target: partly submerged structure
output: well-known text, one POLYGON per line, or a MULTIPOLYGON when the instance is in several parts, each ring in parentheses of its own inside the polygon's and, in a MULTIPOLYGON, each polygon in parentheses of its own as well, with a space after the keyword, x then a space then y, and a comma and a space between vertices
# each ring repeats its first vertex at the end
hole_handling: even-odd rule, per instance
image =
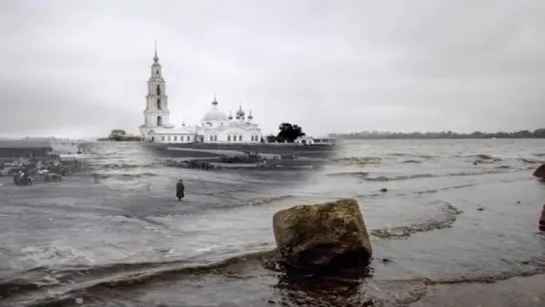
POLYGON ((157 53, 157 48, 155 48, 155 53, 151 67, 151 75, 148 81, 148 94, 146 97, 146 107, 144 111, 144 123, 139 127, 141 136, 144 141, 159 143, 177 144, 200 143, 229 144, 245 144, 258 143, 262 142, 262 134, 260 126, 253 122, 253 116, 251 110, 247 115, 240 104, 234 118, 231 113, 228 115, 219 110, 219 103, 215 96, 211 104, 211 109, 202 118, 200 125, 185 125, 185 123, 178 127, 170 123, 170 114, 168 97, 166 94, 166 83, 163 77, 162 70, 157 53))
POLYGON ((48 156, 53 152, 53 148, 50 142, 46 141, 30 140, 0 140, 0 158, 6 158, 10 159, 21 158, 43 158, 48 156))

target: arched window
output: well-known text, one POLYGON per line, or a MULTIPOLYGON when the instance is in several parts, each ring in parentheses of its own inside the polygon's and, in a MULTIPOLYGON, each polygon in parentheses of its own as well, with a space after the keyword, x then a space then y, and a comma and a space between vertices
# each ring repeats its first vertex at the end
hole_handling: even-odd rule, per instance
POLYGON ((159 76, 159 70, 156 70, 156 75, 159 76))
POLYGON ((157 116, 157 126, 162 126, 162 117, 161 116, 157 116))
POLYGON ((162 109, 162 105, 161 100, 159 97, 157 100, 157 109, 162 109))
POLYGON ((160 85, 157 85, 156 91, 157 95, 161 95, 161 89, 160 85))

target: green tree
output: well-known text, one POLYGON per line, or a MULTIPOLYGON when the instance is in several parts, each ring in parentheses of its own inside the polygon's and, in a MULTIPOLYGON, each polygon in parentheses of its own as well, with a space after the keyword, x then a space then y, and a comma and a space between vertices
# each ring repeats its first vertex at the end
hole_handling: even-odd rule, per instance
POLYGON ((282 123, 279 127, 279 132, 277 136, 276 137, 278 141, 282 142, 286 141, 291 143, 293 142, 298 138, 302 136, 305 136, 305 134, 300 126, 296 125, 292 125, 291 123, 282 123))

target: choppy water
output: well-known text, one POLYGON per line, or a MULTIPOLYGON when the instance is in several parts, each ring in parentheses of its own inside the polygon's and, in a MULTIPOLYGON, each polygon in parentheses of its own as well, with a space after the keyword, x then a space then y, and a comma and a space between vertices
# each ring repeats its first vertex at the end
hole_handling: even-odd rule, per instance
POLYGON ((545 197, 545 184, 531 177, 532 170, 545 161, 545 140, 373 140, 343 142, 339 153, 320 171, 221 170, 207 171, 168 168, 163 166, 163 161, 135 144, 97 144, 85 162, 91 171, 74 175, 62 182, 22 187, 13 186, 10 178, 1 178, 0 197, 0 306, 319 306, 318 302, 340 298, 342 302, 330 306, 361 306, 366 299, 401 304, 414 302, 426 295, 428 288, 436 284, 494 280, 543 273, 545 266, 545 239, 537 231, 537 222, 545 197), (273 249, 272 216, 277 210, 296 204, 321 202, 342 197, 353 197, 360 203, 367 226, 373 232, 374 276, 362 282, 331 286, 326 283, 307 288, 304 281, 285 280, 253 263, 252 256, 246 259, 237 257, 273 249), (179 177, 186 182, 186 198, 180 203, 174 197, 174 185, 179 177))

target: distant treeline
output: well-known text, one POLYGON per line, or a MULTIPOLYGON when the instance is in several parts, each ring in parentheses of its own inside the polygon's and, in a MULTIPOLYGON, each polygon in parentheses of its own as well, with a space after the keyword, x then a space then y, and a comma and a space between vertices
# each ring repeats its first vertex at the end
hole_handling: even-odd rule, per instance
POLYGON ((427 132, 423 133, 419 132, 404 133, 398 132, 363 132, 343 134, 331 134, 330 136, 342 139, 480 139, 503 138, 545 138, 545 128, 541 128, 533 131, 525 130, 510 132, 501 132, 489 133, 477 131, 470 133, 458 133, 450 131, 442 132, 427 132))

